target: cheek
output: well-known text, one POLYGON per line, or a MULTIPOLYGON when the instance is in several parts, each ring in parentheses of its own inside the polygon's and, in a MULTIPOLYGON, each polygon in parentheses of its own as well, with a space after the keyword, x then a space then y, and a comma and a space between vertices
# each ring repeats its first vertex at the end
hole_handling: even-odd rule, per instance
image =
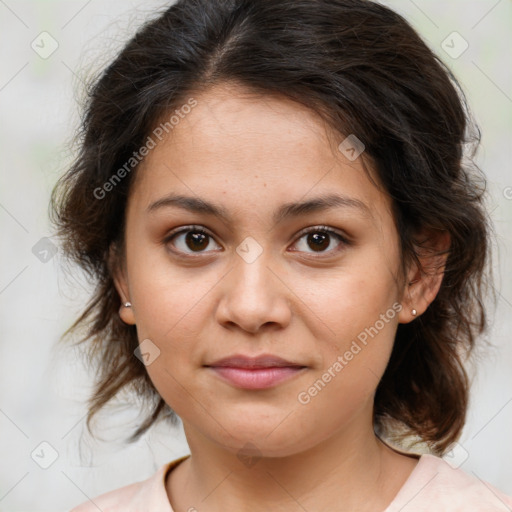
POLYGON ((382 333, 381 338, 394 338, 392 324, 397 322, 397 285, 387 268, 378 268, 377 255, 373 258, 362 257, 339 268, 328 272, 319 273, 315 276, 297 274, 294 278, 294 292, 305 306, 300 311, 301 321, 307 323, 311 332, 316 333, 319 340, 324 339, 326 345, 331 353, 343 353, 354 339, 358 337, 363 341, 366 333, 377 323, 377 330, 382 333))
POLYGON ((307 306, 301 314, 301 321, 306 322, 308 330, 315 334, 315 350, 320 356, 318 360, 320 368, 302 388, 304 399, 311 407, 311 412, 318 407, 319 411, 327 404, 343 404, 342 408, 332 412, 338 422, 343 421, 343 417, 350 414, 372 397, 389 360, 393 346, 401 305, 397 300, 397 287, 391 272, 378 263, 384 257, 376 251, 350 261, 342 268, 320 279, 315 279, 315 287, 311 287, 311 279, 297 280, 299 293, 307 306))
MULTIPOLYGON (((302 418, 304 431, 312 428, 317 439, 328 438, 333 432, 361 416, 371 415, 374 393, 386 368, 393 346, 398 318, 399 303, 390 304, 386 301, 382 301, 382 308, 375 307, 370 311, 366 308, 361 308, 361 312, 353 311, 352 316, 340 317, 336 324, 334 315, 331 320, 337 336, 317 342, 317 350, 322 353, 322 367, 303 380, 294 399, 300 404, 295 418, 302 418)), ((343 316, 343 310, 337 310, 343 316)), ((352 310, 347 306, 346 312, 352 310)))
POLYGON ((195 334, 201 330, 201 320, 205 321, 203 307, 208 299, 208 295, 218 281, 220 276, 213 272, 197 267, 179 267, 171 262, 163 249, 136 252, 129 265, 128 270, 130 277, 131 294, 134 300, 134 309, 139 336, 153 337, 165 345, 172 344, 174 339, 192 339, 195 334))
POLYGON ((151 364, 147 366, 147 371, 156 388, 166 401, 172 397, 172 401, 184 394, 180 389, 180 382, 190 388, 190 372, 196 367, 202 365, 201 340, 207 338, 209 342, 214 342, 206 331, 208 322, 211 326, 211 305, 208 299, 220 277, 211 272, 206 273, 196 268, 185 269, 172 267, 167 261, 166 265, 156 264, 148 259, 144 264, 138 265, 136 261, 144 261, 134 257, 129 269, 131 294, 133 298, 136 325, 139 342, 148 339, 154 343, 160 352, 158 358, 151 364))

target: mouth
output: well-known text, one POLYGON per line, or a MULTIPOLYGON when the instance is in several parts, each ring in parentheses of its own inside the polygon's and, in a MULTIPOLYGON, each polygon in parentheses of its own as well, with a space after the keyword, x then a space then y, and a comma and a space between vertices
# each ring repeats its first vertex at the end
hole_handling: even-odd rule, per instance
POLYGON ((226 367, 250 369, 257 369, 281 367, 306 367, 303 364, 287 360, 278 356, 270 354, 263 354, 256 356, 252 356, 241 354, 236 354, 215 361, 204 366, 213 367, 226 367))
POLYGON ((271 388, 305 371, 308 367, 299 363, 287 360, 278 356, 271 354, 263 354, 256 357, 239 354, 229 356, 203 366, 206 368, 224 381, 238 388, 249 389, 253 390, 271 388))
POLYGON ((273 387, 305 371, 308 368, 304 366, 281 366, 267 367, 247 368, 224 366, 206 366, 206 368, 226 382, 236 387, 250 390, 265 389, 273 387))

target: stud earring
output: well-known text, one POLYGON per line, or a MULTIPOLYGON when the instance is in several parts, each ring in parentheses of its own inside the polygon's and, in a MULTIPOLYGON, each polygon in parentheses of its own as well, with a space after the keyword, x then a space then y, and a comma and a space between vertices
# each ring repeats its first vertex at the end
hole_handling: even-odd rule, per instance
POLYGON ((128 308, 132 306, 133 305, 129 302, 126 302, 122 305, 124 305, 124 307, 128 308))
POLYGON ((411 312, 413 316, 416 316, 417 315, 417 311, 414 309, 413 308, 411 312))

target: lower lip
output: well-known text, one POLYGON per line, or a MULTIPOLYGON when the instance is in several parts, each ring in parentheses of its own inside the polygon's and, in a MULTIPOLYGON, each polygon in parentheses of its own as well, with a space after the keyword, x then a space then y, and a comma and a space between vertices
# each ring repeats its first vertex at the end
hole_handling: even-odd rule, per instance
POLYGON ((276 367, 255 369, 251 369, 228 367, 208 367, 222 378, 234 385, 241 388, 248 389, 265 389, 276 385, 298 374, 307 368, 291 367, 276 367))

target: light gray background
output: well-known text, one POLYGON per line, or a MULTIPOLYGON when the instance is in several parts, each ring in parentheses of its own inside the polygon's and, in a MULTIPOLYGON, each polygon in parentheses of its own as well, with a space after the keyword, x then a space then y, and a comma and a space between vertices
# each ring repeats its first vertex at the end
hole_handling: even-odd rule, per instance
MULTIPOLYGON (((189 452, 181 428, 172 431, 160 426, 131 447, 125 447, 119 442, 135 413, 127 409, 114 416, 104 415, 105 443, 95 442, 84 433, 85 398, 90 390, 90 378, 74 350, 55 346, 57 340, 81 310, 88 296, 87 282, 82 278, 75 282, 64 275, 59 253, 44 264, 31 250, 40 239, 51 235, 46 213, 50 190, 72 157, 67 144, 78 123, 76 97, 80 96, 81 78, 105 65, 144 19, 166 3, 149 0, 130 1, 68 0, 40 1, 0 0, 0 167, 0 223, 2 239, 0 255, 0 511, 42 510, 67 510, 90 497, 150 476, 161 464, 189 452), (44 59, 30 47, 33 40, 42 47, 40 33, 46 30, 59 45, 53 54, 44 59), (30 456, 42 463, 51 461, 52 449, 39 443, 48 442, 56 452, 57 460, 44 470, 30 456)), ((392 0, 384 3, 404 15, 439 56, 450 65, 463 86, 484 136, 477 161, 487 174, 492 198, 489 205, 498 235, 495 257, 498 302, 489 338, 497 349, 482 356, 473 388, 469 418, 455 456, 466 458, 461 467, 512 495, 512 444, 510 440, 512 421, 512 282, 510 272, 512 241, 512 190, 511 157, 512 89, 511 85, 512 7, 510 0, 392 0), (456 30, 470 46, 456 59, 444 51, 441 43, 456 30)), ((44 48, 52 48, 47 38, 44 48)))

